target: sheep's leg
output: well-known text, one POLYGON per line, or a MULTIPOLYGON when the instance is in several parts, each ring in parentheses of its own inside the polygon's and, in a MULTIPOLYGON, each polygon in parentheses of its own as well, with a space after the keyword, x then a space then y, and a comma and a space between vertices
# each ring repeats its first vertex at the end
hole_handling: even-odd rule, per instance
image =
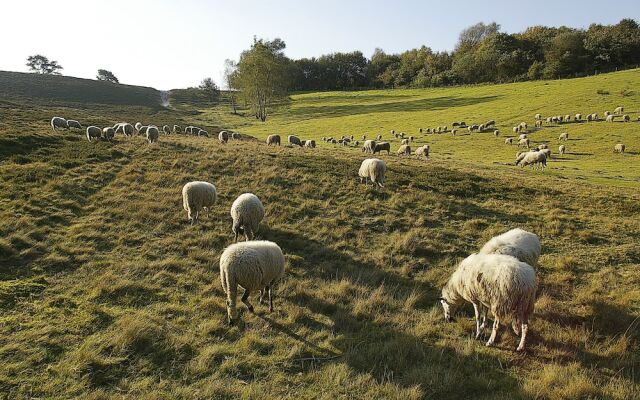
POLYGON ((486 346, 492 346, 494 343, 497 336, 498 331, 499 327, 499 318, 496 316, 494 320, 491 336, 490 337, 486 344, 486 346))
POLYGON ((260 304, 264 304, 266 303, 266 299, 267 291, 266 287, 259 290, 260 295, 259 300, 260 304))
POLYGON ((236 306, 237 296, 237 286, 238 285, 234 284, 229 286, 227 296, 227 304, 228 320, 229 324, 232 324, 234 320, 237 316, 236 306))
POLYGON ((512 322, 512 329, 515 334, 515 335, 519 336, 520 334, 519 321, 518 319, 514 319, 512 322))
POLYGON ((248 310, 252 313, 254 312, 254 308, 253 307, 249 302, 248 298, 250 293, 249 290, 245 290, 245 291, 241 299, 243 303, 247 306, 248 310))
POLYGON ((528 321, 524 321, 521 326, 521 336, 519 344, 516 350, 517 351, 523 351, 525 350, 525 346, 526 338, 528 330, 528 321))
POLYGON ((476 325, 476 334, 475 339, 477 339, 479 338, 481 334, 480 323, 480 312, 479 307, 476 303, 472 303, 474 308, 475 319, 476 325))
POLYGON ((269 312, 273 312, 274 308, 273 307, 273 292, 271 286, 269 286, 265 289, 268 291, 269 303, 269 312))
POLYGON ((238 239, 238 233, 236 230, 234 233, 234 243, 237 243, 238 239))

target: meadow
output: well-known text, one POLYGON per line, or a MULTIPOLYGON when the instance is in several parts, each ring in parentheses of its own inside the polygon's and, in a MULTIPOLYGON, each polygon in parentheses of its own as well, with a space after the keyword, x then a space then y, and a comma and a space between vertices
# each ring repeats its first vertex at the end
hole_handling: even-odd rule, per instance
POLYGON ((262 125, 247 115, 231 115, 225 106, 202 108, 184 99, 173 109, 122 97, 106 102, 65 92, 63 84, 53 97, 0 93, 0 398, 180 399, 237 398, 441 398, 632 399, 640 397, 640 262, 639 123, 588 123, 548 127, 532 134, 533 142, 549 142, 555 153, 558 133, 569 131, 568 155, 552 159, 544 172, 512 166, 516 147, 503 144, 511 126, 536 114, 602 113, 622 104, 634 119, 640 114, 639 70, 574 80, 440 89, 296 94, 262 125), (436 298, 457 263, 494 235, 517 226, 539 234, 543 249, 538 272, 540 286, 526 354, 513 352, 518 339, 505 328, 494 348, 473 339, 473 309, 464 306, 453 323, 445 322, 436 298), (234 199, 243 192, 256 193, 265 205, 266 215, 257 237, 279 243, 287 258, 287 275, 277 288, 273 314, 255 301, 256 315, 242 310, 240 324, 228 326, 218 272, 218 256, 233 239, 229 209, 234 199), (433 148, 430 161, 381 154, 388 167, 386 188, 378 192, 357 182, 357 169, 364 156, 357 148, 332 146, 319 141, 324 136, 384 134, 389 139, 388 130, 405 131, 433 148), (89 144, 82 131, 53 132, 47 123, 54 114, 101 126, 121 121, 202 126, 212 133, 224 127, 245 133, 245 140, 221 144, 212 138, 162 135, 157 145, 149 145, 141 137, 89 144), (209 217, 190 227, 181 203, 181 186, 194 179, 214 182, 220 197, 209 217), (503 135, 417 135, 417 128, 451 124, 455 119, 472 122, 496 119, 503 135), (267 147, 262 141, 269 132, 318 139, 318 148, 267 147), (627 146, 628 154, 612 154, 613 145, 622 140, 627 146))

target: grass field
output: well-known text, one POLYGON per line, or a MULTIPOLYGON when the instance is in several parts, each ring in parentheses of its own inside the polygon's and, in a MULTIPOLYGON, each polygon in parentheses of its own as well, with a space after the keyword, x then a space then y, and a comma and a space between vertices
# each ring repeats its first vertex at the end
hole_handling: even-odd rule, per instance
POLYGON ((53 101, 14 94, 0 97, 0 398, 146 398, 150 399, 267 398, 464 398, 635 399, 640 397, 640 264, 639 123, 573 124, 532 133, 534 141, 550 140, 566 129, 571 135, 566 158, 551 161, 545 173, 508 166, 516 150, 487 133, 453 138, 448 135, 420 136, 432 145, 432 161, 381 155, 388 165, 387 186, 378 193, 358 183, 355 174, 364 154, 354 148, 272 148, 250 139, 222 145, 213 139, 165 135, 152 147, 139 137, 90 144, 81 132, 52 132, 47 121, 55 114, 102 126, 115 121, 199 124, 213 133, 217 127, 234 128, 261 139, 270 132, 308 137, 373 134, 394 129, 416 134, 418 128, 494 118, 505 134, 514 122, 557 109, 553 114, 603 112, 621 103, 635 119, 640 109, 638 93, 620 93, 639 86, 638 70, 578 80, 429 90, 311 94, 296 95, 264 125, 221 109, 165 108, 116 100, 106 104, 65 102, 64 91, 53 101), (477 250, 488 238, 518 225, 541 236, 543 253, 538 270, 540 286, 527 354, 515 354, 517 338, 504 328, 494 349, 472 339, 472 310, 465 306, 452 324, 444 321, 436 299, 458 260, 477 250), (241 312, 242 323, 228 327, 218 273, 218 256, 232 240, 229 206, 244 191, 260 196, 267 210, 258 238, 278 242, 287 256, 287 275, 277 288, 274 314, 255 302, 257 314, 241 312), (179 195, 183 184, 194 179, 214 182, 219 192, 218 206, 194 228, 187 223, 179 195), (630 153, 613 155, 614 134, 622 138, 630 153))

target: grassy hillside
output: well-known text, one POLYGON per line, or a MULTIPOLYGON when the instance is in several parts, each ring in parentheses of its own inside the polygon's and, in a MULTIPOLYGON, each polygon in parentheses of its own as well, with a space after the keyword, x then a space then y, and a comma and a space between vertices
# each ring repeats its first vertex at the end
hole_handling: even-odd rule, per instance
MULTIPOLYGON (((554 162, 545 174, 473 159, 480 153, 499 152, 489 135, 460 137, 428 136, 450 144, 450 161, 434 142, 433 161, 382 155, 388 165, 387 186, 378 193, 358 183, 356 176, 363 154, 354 148, 273 148, 254 141, 236 141, 223 146, 212 139, 166 135, 151 147, 139 137, 89 144, 80 132, 51 132, 47 122, 52 113, 80 119, 82 123, 104 125, 120 120, 171 123, 234 126, 260 137, 270 131, 320 136, 351 120, 340 134, 357 134, 365 122, 388 127, 386 122, 366 122, 372 118, 389 118, 389 125, 409 131, 409 118, 443 113, 442 120, 425 120, 425 126, 449 123, 450 116, 471 113, 485 119, 490 117, 463 104, 466 91, 497 91, 503 97, 509 86, 460 89, 456 108, 422 110, 430 96, 442 97, 427 91, 360 93, 295 96, 290 111, 282 110, 265 126, 255 125, 246 117, 229 116, 224 109, 184 110, 70 104, 38 107, 10 98, 0 104, 0 398, 168 398, 173 399, 244 398, 566 398, 634 399, 640 397, 640 273, 640 195, 634 182, 591 185, 559 173, 554 162), (538 270, 540 289, 531 326, 529 352, 516 355, 517 338, 504 328, 494 349, 472 339, 472 310, 465 306, 452 324, 444 321, 436 299, 458 260, 479 248, 491 236, 517 226, 534 231, 541 236, 543 253, 538 270), (287 256, 287 275, 276 291, 275 312, 271 314, 252 297, 257 314, 241 311, 242 323, 228 327, 218 273, 218 257, 232 239, 229 205, 242 192, 253 192, 261 198, 267 210, 258 238, 278 242, 287 256), (180 187, 190 180, 211 180, 219 190, 219 204, 195 228, 189 225, 181 206, 180 187), (426 96, 412 112, 405 95, 426 96), (370 112, 328 116, 343 107, 370 112), (479 140, 458 147, 456 140, 479 140), (383 111, 393 102, 399 103, 395 111, 383 111), (362 96, 362 105, 354 104, 354 96, 362 96)), ((628 161, 619 173, 631 180, 638 156, 630 153, 617 159, 628 161)), ((531 114, 528 102, 511 104, 511 108, 526 107, 513 120, 531 114)), ((631 140, 633 124, 613 124, 631 140)), ((623 104, 633 112, 634 93, 623 104)), ((510 161, 516 148, 504 152, 510 161)), ((590 164, 574 159, 575 167, 590 164)), ((596 181, 594 173, 579 172, 596 181)), ((509 112, 491 107, 493 114, 509 112)))
POLYGON ((27 73, 0 71, 0 100, 7 99, 17 99, 25 101, 55 103, 61 105, 69 103, 87 103, 160 107, 160 92, 152 88, 119 84, 113 84, 108 82, 57 75, 47 75, 27 73))
POLYGON ((296 134, 302 137, 319 139, 324 136, 354 135, 359 139, 364 133, 370 138, 381 134, 397 149, 399 142, 389 134, 391 129, 417 137, 416 147, 427 142, 431 147, 433 159, 491 166, 496 169, 510 170, 514 167, 502 165, 513 163, 517 148, 503 144, 506 137, 514 137, 512 127, 525 120, 533 128, 535 114, 540 112, 544 116, 598 113, 602 119, 605 111, 612 111, 621 104, 634 122, 596 123, 576 123, 546 126, 538 131, 530 129, 532 144, 548 143, 553 152, 557 154, 559 133, 568 132, 570 139, 566 145, 568 153, 550 163, 547 175, 576 178, 596 182, 637 187, 640 182, 640 123, 636 122, 640 114, 640 69, 622 72, 578 79, 431 89, 312 93, 293 96, 290 106, 279 108, 264 125, 254 119, 230 116, 227 109, 204 110, 205 114, 224 123, 231 128, 237 128, 262 138, 271 133, 296 134), (497 139, 492 132, 480 134, 464 134, 454 137, 450 134, 433 135, 419 134, 418 128, 445 126, 450 128, 453 121, 464 121, 468 123, 482 123, 491 119, 496 120, 501 134, 497 139), (612 152, 614 144, 624 142, 629 152, 624 156, 614 156, 612 152))

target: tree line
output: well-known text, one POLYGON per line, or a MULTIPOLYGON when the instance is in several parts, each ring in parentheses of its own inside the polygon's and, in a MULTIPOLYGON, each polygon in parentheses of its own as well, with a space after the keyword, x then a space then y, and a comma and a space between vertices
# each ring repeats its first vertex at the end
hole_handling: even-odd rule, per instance
POLYGON ((229 88, 237 91, 251 107, 257 119, 265 121, 267 108, 274 100, 285 96, 288 91, 350 90, 380 88, 422 88, 464 84, 516 82, 529 80, 567 78, 636 67, 640 64, 640 27, 634 19, 623 19, 618 24, 610 25, 593 24, 586 29, 538 26, 531 27, 520 33, 503 33, 497 23, 479 23, 463 30, 454 49, 450 51, 434 51, 426 46, 396 54, 389 54, 377 48, 369 59, 361 51, 332 53, 315 58, 290 59, 284 54, 285 42, 280 39, 269 41, 255 38, 251 48, 242 52, 237 62, 226 60, 225 79, 229 88))

